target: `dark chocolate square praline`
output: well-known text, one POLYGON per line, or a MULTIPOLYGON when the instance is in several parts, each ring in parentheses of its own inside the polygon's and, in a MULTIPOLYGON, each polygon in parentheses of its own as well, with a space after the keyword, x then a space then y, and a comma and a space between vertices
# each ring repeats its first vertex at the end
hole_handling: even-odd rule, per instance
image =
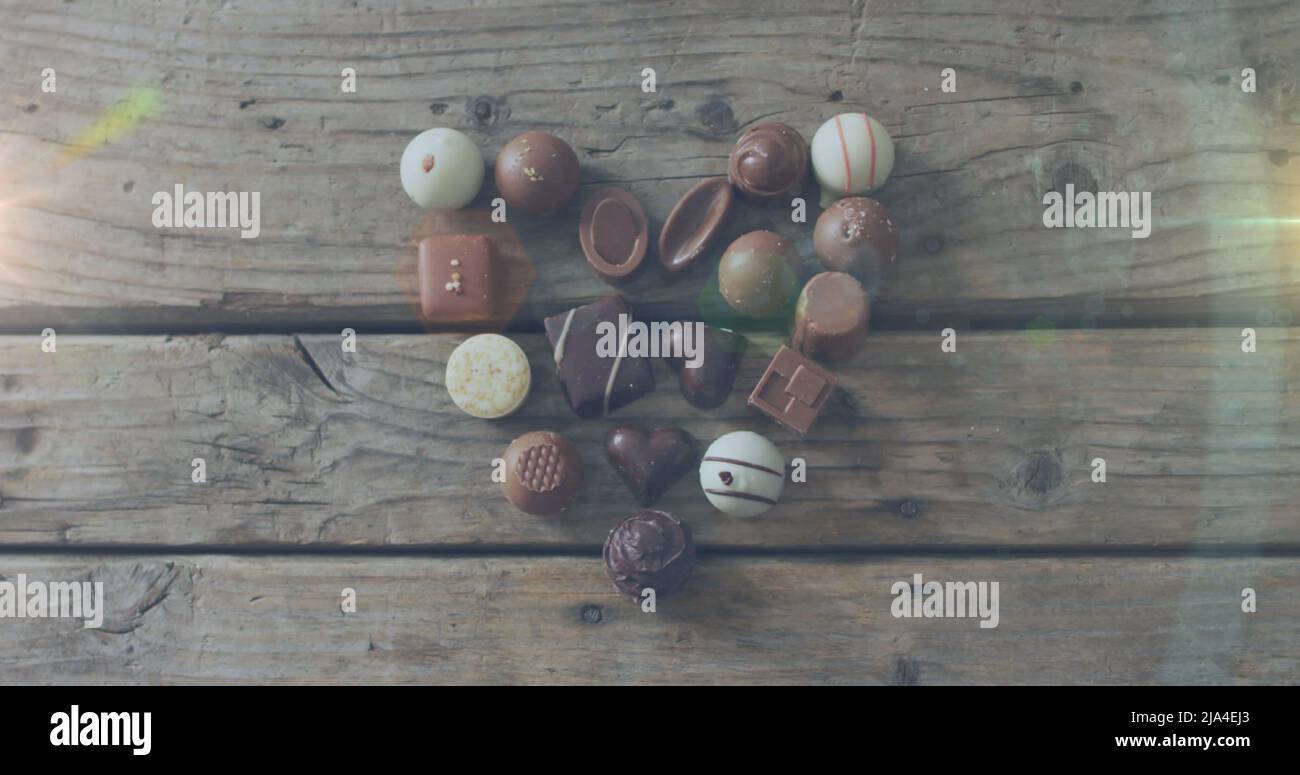
POLYGON ((558 377, 563 391, 571 407, 578 416, 585 418, 604 416, 653 391, 654 380, 649 357, 640 357, 603 355, 597 350, 604 331, 597 330, 602 322, 609 322, 619 332, 620 315, 628 315, 627 321, 631 322, 630 309, 621 295, 611 295, 595 302, 544 319, 545 328, 555 356, 558 377))

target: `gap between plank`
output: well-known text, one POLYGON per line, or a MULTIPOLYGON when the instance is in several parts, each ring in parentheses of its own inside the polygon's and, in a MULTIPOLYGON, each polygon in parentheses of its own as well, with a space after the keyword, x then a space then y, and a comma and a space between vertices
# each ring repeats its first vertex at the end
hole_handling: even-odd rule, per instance
MULTIPOLYGON (((823 547, 719 547, 707 546, 697 547, 697 554, 705 556, 871 559, 914 557, 965 559, 1100 558, 1223 558, 1300 558, 1300 544, 1223 544, 1211 546, 1181 545, 1102 547, 1088 545, 1004 546, 953 546, 933 547, 900 545, 823 547)), ((352 558, 366 557, 447 559, 496 556, 600 558, 602 549, 599 545, 563 544, 550 546, 490 544, 467 546, 413 545, 399 546, 252 546, 204 545, 169 546, 124 544, 104 545, 92 544, 78 545, 0 544, 0 554, 32 556, 186 556, 209 555, 263 557, 292 556, 352 558)))

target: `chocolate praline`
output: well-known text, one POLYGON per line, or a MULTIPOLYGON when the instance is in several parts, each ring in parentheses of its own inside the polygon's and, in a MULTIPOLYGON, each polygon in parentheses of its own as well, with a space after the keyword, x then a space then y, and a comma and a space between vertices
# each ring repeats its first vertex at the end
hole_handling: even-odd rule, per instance
MULTIPOLYGON (((665 355, 665 361, 678 376, 681 392, 690 404, 701 409, 713 409, 724 403, 729 398, 748 343, 747 337, 732 331, 695 322, 694 326, 702 326, 701 350, 698 354, 699 361, 694 368, 690 368, 685 355, 665 355)), ((684 325, 670 329, 669 334, 671 344, 670 353, 685 353, 683 339, 685 335, 684 325)))
POLYGON ((814 363, 801 353, 782 345, 774 357, 748 399, 748 405, 768 416, 779 425, 801 436, 806 435, 836 390, 838 382, 833 374, 814 363))
POLYGON ((631 310, 622 295, 614 294, 596 301, 543 319, 545 331, 552 348, 560 387, 574 412, 584 418, 604 416, 653 391, 655 386, 650 356, 627 354, 629 325, 623 325, 622 321, 632 319, 631 310))
POLYGON ((787 199, 800 191, 809 169, 809 148, 803 137, 791 127, 778 122, 767 122, 747 129, 738 140, 729 158, 728 175, 730 183, 746 198, 763 204, 787 199))
POLYGON ((621 188, 611 187, 597 191, 582 209, 579 226, 579 242, 588 263, 599 276, 612 283, 624 282, 636 274, 643 264, 648 249, 648 223, 642 207, 632 194, 621 188))
POLYGON ((659 261, 670 276, 685 271, 701 257, 719 234, 731 208, 734 191, 727 179, 719 177, 704 180, 692 187, 676 204, 665 221, 660 234, 658 249, 659 261))
POLYGON ((748 233, 733 241, 723 254, 719 267, 719 289, 723 298, 732 309, 745 315, 764 316, 777 314, 790 302, 797 287, 800 273, 800 262, 791 242, 775 232, 761 230, 748 233))
POLYGON ((570 505, 582 487, 584 476, 583 462, 575 445, 563 436, 549 431, 536 431, 522 435, 511 442, 504 455, 505 471, 504 490, 508 500, 518 509, 532 515, 547 516, 558 514, 570 505))
POLYGON ((497 187, 509 207, 518 209, 531 216, 542 217, 554 214, 567 206, 576 193, 580 180, 579 162, 572 148, 562 139, 545 132, 531 131, 518 136, 506 144, 498 155, 495 167, 495 179, 497 187))
POLYGON ((690 574, 694 564, 695 546, 689 526, 664 511, 645 509, 632 514, 611 531, 604 545, 603 556, 607 574, 619 591, 639 600, 644 589, 653 589, 657 600, 680 589, 690 574))
POLYGON ((900 235, 899 229, 886 208, 874 199, 863 197, 848 197, 835 202, 822 213, 817 222, 814 233, 814 250, 827 270, 853 274, 870 289, 879 287, 888 277, 896 258, 900 235))
POLYGON ((611 464, 645 507, 651 505, 695 464, 696 457, 694 440, 685 430, 674 427, 661 427, 650 430, 636 426, 621 426, 611 429, 606 438, 606 454, 611 464))
POLYGON ((814 276, 803 288, 796 306, 791 344, 793 348, 814 359, 826 361, 836 361, 851 358, 861 347, 868 334, 869 320, 869 297, 857 279, 851 275, 841 272, 824 272, 814 276))

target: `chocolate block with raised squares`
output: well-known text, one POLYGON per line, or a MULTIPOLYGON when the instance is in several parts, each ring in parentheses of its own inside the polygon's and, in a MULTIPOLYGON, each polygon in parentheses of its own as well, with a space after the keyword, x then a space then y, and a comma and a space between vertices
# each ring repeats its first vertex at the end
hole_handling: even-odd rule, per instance
POLYGON ((781 426, 802 436, 807 433, 828 401, 837 384, 834 376, 798 352, 782 345, 749 397, 748 404, 768 416, 781 426))

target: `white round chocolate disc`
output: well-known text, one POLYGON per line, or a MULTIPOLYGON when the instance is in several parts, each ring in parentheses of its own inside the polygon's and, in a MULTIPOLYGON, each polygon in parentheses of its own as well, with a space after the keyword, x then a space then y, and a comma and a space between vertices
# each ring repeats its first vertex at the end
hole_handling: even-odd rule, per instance
POLYGON ((757 516, 769 510, 780 499, 785 483, 785 460, 774 444, 759 434, 748 431, 737 431, 721 436, 710 445, 704 456, 699 470, 701 485, 709 501, 717 508, 727 514, 743 517, 757 516))
POLYGON ((884 184, 892 171, 894 160, 894 146, 887 130, 878 121, 864 113, 842 113, 825 122, 816 132, 811 145, 810 154, 815 176, 822 189, 822 202, 824 206, 843 196, 868 193, 884 184))
POLYGON ((480 190, 485 172, 484 160, 478 146, 465 134, 451 128, 434 128, 421 133, 411 140, 403 153, 400 164, 401 181, 408 196, 422 208, 444 211, 460 209, 471 202, 480 190))
POLYGON ((454 403, 463 411, 475 417, 489 419, 504 417, 518 410, 527 398, 531 383, 531 370, 526 356, 521 348, 509 338, 495 334, 480 334, 467 339, 456 348, 448 360, 445 375, 445 384, 454 403))

